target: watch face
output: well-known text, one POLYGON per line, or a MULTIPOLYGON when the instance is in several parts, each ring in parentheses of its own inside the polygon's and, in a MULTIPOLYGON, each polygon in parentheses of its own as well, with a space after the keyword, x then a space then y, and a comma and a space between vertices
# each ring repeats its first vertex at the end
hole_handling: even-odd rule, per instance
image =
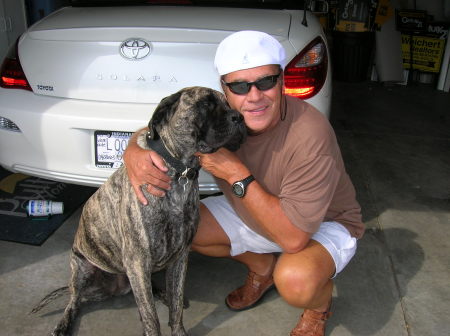
POLYGON ((242 197, 244 194, 244 190, 243 186, 239 183, 234 183, 232 187, 232 190, 235 195, 239 197, 242 197))

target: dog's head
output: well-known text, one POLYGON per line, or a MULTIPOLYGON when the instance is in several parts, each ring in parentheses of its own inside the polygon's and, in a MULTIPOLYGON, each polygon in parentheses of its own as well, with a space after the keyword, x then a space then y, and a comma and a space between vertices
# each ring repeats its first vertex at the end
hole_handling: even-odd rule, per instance
POLYGON ((240 113, 230 108, 223 94, 215 90, 203 87, 192 87, 183 89, 176 93, 163 99, 157 107, 149 124, 150 133, 157 133, 162 139, 167 148, 176 156, 181 159, 191 156, 196 152, 211 153, 221 147, 225 147, 233 151, 237 150, 246 137, 246 130, 243 118, 240 113))

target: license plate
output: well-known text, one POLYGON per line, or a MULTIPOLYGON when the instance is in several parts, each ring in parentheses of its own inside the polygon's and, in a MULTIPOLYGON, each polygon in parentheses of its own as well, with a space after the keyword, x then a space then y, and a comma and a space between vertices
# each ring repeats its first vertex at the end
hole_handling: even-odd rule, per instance
POLYGON ((109 131, 104 131, 98 130, 94 132, 95 160, 95 166, 99 168, 113 168, 115 169, 121 167, 123 164, 123 154, 128 144, 128 142, 133 132, 109 131))

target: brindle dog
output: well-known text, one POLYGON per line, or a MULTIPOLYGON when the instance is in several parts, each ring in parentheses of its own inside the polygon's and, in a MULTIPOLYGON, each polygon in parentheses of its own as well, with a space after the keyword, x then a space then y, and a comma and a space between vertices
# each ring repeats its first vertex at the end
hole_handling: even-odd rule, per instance
MULTIPOLYGON (((162 100, 149 123, 149 132, 140 136, 137 143, 144 148, 153 148, 165 158, 173 182, 172 187, 163 198, 152 196, 143 187, 142 189, 149 202, 146 207, 139 202, 131 185, 125 167, 118 169, 85 204, 73 245, 71 257, 72 276, 69 286, 71 297, 61 320, 54 330, 52 335, 65 335, 69 334, 80 305, 84 301, 99 300, 133 291, 143 325, 145 336, 161 335, 152 292, 152 273, 166 269, 166 300, 169 307, 169 323, 173 335, 180 336, 187 335, 182 322, 184 284, 191 241, 196 231, 199 219, 199 194, 197 177, 200 166, 195 152, 210 153, 223 146, 235 151, 245 139, 245 128, 242 116, 228 106, 223 94, 208 88, 193 87, 184 89, 162 100)), ((33 311, 37 311, 55 296, 56 291, 47 296, 33 311)))

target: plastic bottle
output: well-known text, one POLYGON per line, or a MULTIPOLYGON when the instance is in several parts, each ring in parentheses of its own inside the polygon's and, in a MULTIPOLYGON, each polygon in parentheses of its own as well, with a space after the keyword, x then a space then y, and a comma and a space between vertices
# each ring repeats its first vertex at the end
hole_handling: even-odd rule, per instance
POLYGON ((62 214, 64 210, 63 202, 56 202, 45 200, 30 200, 26 207, 28 216, 33 217, 48 217, 52 215, 58 214, 62 214))

